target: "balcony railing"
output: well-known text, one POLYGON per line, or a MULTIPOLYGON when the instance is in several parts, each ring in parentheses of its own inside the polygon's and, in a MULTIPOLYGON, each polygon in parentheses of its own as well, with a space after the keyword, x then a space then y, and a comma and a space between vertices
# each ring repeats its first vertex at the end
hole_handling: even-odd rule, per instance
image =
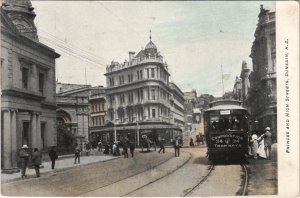
POLYGON ((149 56, 151 57, 146 57, 142 58, 142 57, 137 58, 133 58, 132 60, 124 62, 123 64, 115 64, 113 67, 112 65, 107 67, 106 71, 109 72, 117 71, 125 68, 133 66, 144 63, 148 63, 153 62, 165 64, 163 65, 166 66, 168 65, 163 63, 163 58, 160 56, 149 56))

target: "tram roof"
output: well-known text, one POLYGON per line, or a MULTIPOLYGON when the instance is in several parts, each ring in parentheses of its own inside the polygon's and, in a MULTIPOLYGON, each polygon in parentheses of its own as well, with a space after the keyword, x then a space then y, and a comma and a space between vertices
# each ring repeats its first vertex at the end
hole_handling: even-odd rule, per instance
POLYGON ((243 106, 233 105, 218 105, 220 106, 215 106, 206 110, 207 113, 207 111, 222 110, 246 110, 248 109, 241 107, 243 106))

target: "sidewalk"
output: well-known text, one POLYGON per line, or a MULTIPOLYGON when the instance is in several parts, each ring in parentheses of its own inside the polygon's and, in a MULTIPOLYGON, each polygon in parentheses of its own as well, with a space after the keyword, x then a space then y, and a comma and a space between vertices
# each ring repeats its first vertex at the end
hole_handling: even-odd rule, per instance
POLYGON ((248 166, 249 170, 249 176, 248 195, 276 195, 278 192, 278 185, 277 187, 278 180, 277 169, 278 171, 277 150, 277 143, 276 143, 272 145, 271 157, 272 156, 271 160, 261 159, 248 159, 249 163, 247 166, 248 166))
MULTIPOLYGON (((42 163, 42 165, 45 168, 41 168, 40 171, 41 175, 45 173, 53 172, 57 172, 65 170, 71 168, 84 165, 93 163, 106 161, 119 158, 109 155, 105 155, 95 150, 91 151, 91 155, 89 156, 85 156, 85 152, 82 152, 82 156, 80 158, 80 164, 74 164, 74 154, 70 155, 63 156, 59 156, 59 158, 55 163, 55 168, 53 171, 51 168, 51 161, 47 161, 42 163)), ((21 172, 17 172, 19 173, 8 174, 4 173, 1 173, 1 183, 6 183, 11 181, 20 180, 21 178, 21 172)), ((27 177, 34 177, 36 176, 35 169, 28 169, 27 167, 26 173, 27 177)))

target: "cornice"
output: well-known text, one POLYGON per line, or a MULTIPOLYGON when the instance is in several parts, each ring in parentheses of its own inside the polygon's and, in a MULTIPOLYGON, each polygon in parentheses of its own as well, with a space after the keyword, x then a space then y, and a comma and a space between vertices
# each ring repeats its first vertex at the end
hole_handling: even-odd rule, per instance
POLYGON ((26 98, 38 101, 41 101, 45 99, 46 97, 43 96, 35 92, 26 91, 21 89, 15 88, 12 88, 8 89, 3 89, 2 91, 2 95, 15 96, 15 97, 26 98))

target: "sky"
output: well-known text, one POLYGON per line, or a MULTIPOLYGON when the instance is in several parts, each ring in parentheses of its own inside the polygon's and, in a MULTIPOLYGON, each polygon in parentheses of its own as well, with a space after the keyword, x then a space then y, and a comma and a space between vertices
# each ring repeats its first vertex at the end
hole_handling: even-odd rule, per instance
POLYGON ((249 57, 256 27, 261 3, 267 9, 275 11, 276 1, 225 1, 176 1, 172 2, 146 1, 115 2, 105 1, 31 1, 36 13, 35 23, 38 28, 39 41, 53 48, 62 56, 56 62, 56 77, 59 82, 79 84, 106 85, 106 80, 104 75, 106 68, 113 60, 121 62, 128 60, 128 51, 134 51, 138 53, 149 41, 149 29, 152 33, 152 40, 167 62, 172 82, 176 83, 183 91, 197 90, 198 95, 206 93, 216 96, 222 96, 222 81, 221 64, 224 73, 228 78, 223 80, 225 91, 232 91, 236 76, 240 75, 243 59, 247 62, 249 68, 252 69, 252 63, 249 57))

